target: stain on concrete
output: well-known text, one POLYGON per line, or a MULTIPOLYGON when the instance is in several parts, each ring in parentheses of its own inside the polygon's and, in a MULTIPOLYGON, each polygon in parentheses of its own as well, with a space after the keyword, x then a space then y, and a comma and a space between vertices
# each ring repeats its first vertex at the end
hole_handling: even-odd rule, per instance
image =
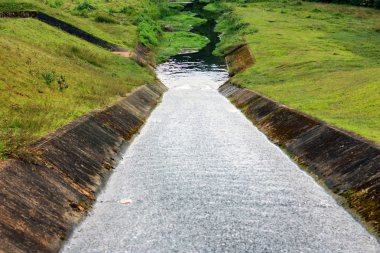
POLYGON ((140 43, 137 43, 137 45, 135 49, 133 54, 133 58, 136 62, 142 66, 147 66, 153 71, 156 64, 155 59, 155 57, 151 49, 140 43))
POLYGON ((378 145, 346 131, 337 128, 313 117, 282 105, 256 92, 236 86, 228 82, 219 88, 219 92, 226 96, 252 120, 259 129, 263 132, 275 143, 283 147, 300 163, 307 166, 313 172, 334 192, 345 199, 349 207, 359 214, 369 226, 373 228, 377 234, 380 234, 380 149, 378 145))
POLYGON ((28 153, 22 160, 8 160, 0 164, 0 228, 1 232, 0 243, 0 252, 57 252, 67 235, 86 213, 87 209, 93 204, 96 194, 115 165, 115 158, 124 142, 129 140, 139 129, 157 104, 166 88, 163 84, 155 84, 143 86, 109 107, 86 114, 69 124, 42 138, 30 146, 28 153))
POLYGON ((225 55, 225 61, 227 65, 229 74, 231 76, 233 76, 238 73, 245 70, 246 69, 251 66, 255 63, 255 59, 248 45, 247 44, 243 44, 236 47, 225 55))
POLYGON ((315 253, 336 252, 380 252, 378 242, 340 206, 330 195, 274 145, 246 119, 244 115, 215 90, 228 79, 228 75, 222 66, 205 63, 186 56, 179 56, 158 66, 157 75, 169 88, 160 106, 154 111, 144 127, 125 153, 122 161, 111 176, 89 216, 77 227, 63 247, 61 253, 168 252, 311 252, 315 253))

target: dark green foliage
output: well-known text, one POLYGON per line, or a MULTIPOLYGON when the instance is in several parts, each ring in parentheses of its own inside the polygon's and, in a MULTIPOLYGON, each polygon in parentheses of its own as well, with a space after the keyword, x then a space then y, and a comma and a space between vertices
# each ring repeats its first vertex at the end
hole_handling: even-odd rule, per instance
POLYGON ((136 12, 136 11, 133 7, 129 6, 125 6, 120 9, 120 13, 122 13, 130 15, 136 12))
POLYGON ((58 90, 62 92, 63 90, 68 88, 69 87, 67 83, 64 75, 60 75, 60 76, 57 81, 58 85, 58 90))
POLYGON ((42 73, 41 74, 41 75, 44 80, 46 84, 49 88, 53 88, 53 84, 56 82, 57 82, 58 90, 59 91, 61 92, 69 87, 66 81, 66 79, 64 75, 57 76, 56 72, 54 71, 46 71, 42 73))
POLYGON ((110 17, 102 15, 97 15, 99 16, 96 16, 94 20, 97 22, 102 23, 117 23, 117 21, 110 17))
POLYGON ((159 42, 158 37, 161 35, 162 31, 158 23, 150 17, 143 14, 144 15, 140 15, 137 20, 138 26, 139 41, 146 46, 150 47, 155 46, 157 46, 159 42))
POLYGON ((34 10, 38 9, 36 6, 30 3, 23 3, 5 2, 0 2, 0 11, 17 11, 30 10, 34 10))
MULTIPOLYGON (((380 0, 301 0, 303 1, 316 2, 333 3, 342 4, 346 4, 358 6, 364 6, 369 7, 380 8, 380 0)), ((257 2, 263 2, 266 0, 227 0, 227 2, 235 2, 241 4, 257 2)), ((300 5, 303 3, 300 1, 296 3, 300 5)), ((219 1, 215 0, 211 2, 221 2, 219 1)))
POLYGON ((88 0, 84 0, 84 1, 79 3, 72 11, 72 14, 75 15, 79 16, 88 17, 90 12, 96 10, 96 7, 89 2, 88 0))
POLYGON ((316 2, 333 3, 344 4, 348 4, 358 6, 364 6, 369 7, 380 8, 380 0, 307 0, 309 1, 316 2))
POLYGON ((78 5, 76 8, 76 10, 81 11, 89 11, 97 9, 88 1, 86 0, 84 1, 79 4, 78 5))
POLYGON ((54 71, 47 71, 42 73, 41 74, 41 75, 46 84, 50 87, 55 80, 56 79, 56 75, 54 71))

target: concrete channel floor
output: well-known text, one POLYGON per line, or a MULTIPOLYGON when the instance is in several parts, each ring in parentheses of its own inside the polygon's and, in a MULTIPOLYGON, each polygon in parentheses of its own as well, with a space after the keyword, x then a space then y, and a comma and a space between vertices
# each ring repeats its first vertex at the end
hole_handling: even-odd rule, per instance
POLYGON ((216 90, 227 78, 225 71, 216 66, 203 69, 201 65, 169 62, 160 66, 157 71, 160 78, 170 89, 126 152, 120 164, 113 173, 90 214, 76 229, 61 252, 254 252, 361 252, 365 253, 380 252, 379 242, 357 222, 311 177, 296 166, 279 148, 274 145, 246 119, 244 115, 216 90))

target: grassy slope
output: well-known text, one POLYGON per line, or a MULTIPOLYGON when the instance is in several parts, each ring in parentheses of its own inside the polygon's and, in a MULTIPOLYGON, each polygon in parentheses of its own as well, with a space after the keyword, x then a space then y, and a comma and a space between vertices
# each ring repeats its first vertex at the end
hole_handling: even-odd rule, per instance
POLYGON ((207 20, 196 17, 194 13, 188 12, 179 12, 166 17, 161 20, 161 25, 168 25, 173 28, 173 32, 163 32, 162 39, 160 44, 155 50, 157 57, 157 62, 162 62, 166 60, 171 56, 180 53, 182 49, 187 49, 191 51, 196 51, 204 47, 209 41, 209 39, 201 35, 190 32, 191 29, 202 24, 207 20))
POLYGON ((206 22, 206 20, 198 17, 197 18, 195 13, 187 12, 179 12, 178 14, 165 17, 160 22, 164 25, 168 25, 172 27, 174 31, 190 31, 194 26, 198 26, 206 22))
POLYGON ((168 32, 164 33, 162 37, 162 41, 160 45, 156 50, 157 54, 157 62, 163 62, 169 58, 170 56, 175 55, 179 53, 184 49, 191 51, 196 51, 204 47, 209 41, 206 37, 190 32, 179 31, 177 32, 168 32))
MULTIPOLYGON (((18 154, 29 143, 91 110, 108 104, 127 93, 137 86, 154 81, 154 76, 150 71, 137 65, 133 60, 119 57, 109 52, 34 19, 0 19, 0 100, 0 160, 18 154)), ((144 0, 93 0, 89 1, 81 0, 66 1, 56 0, 6 0, 0 2, 0 11, 40 10, 103 39, 127 48, 132 49, 140 38, 138 31, 141 19, 155 22, 164 16, 170 15, 158 25, 169 24, 177 29, 175 33, 164 33, 160 39, 161 45, 155 48, 157 54, 165 58, 177 53, 183 47, 201 48, 207 41, 205 38, 187 31, 193 26, 205 22, 189 13, 180 13, 174 9, 182 9, 179 4, 171 11, 166 9, 166 15, 160 11, 165 9, 158 1, 144 0), (77 9, 86 2, 90 4, 91 8, 77 9)), ((154 37, 157 36, 149 25, 144 32, 154 37)))
MULTIPOLYGON (((110 1, 106 0, 96 0, 86 1, 95 9, 91 9, 83 7, 84 0, 69 1, 65 0, 5 0, 0 2, 0 11, 39 10, 71 24, 83 30, 110 42, 126 48, 133 49, 137 41, 137 34, 135 21, 136 17, 145 11, 156 11, 152 4, 148 4, 150 0, 114 0, 110 1), (99 22, 99 17, 103 18, 103 22, 99 22)), ((151 15, 157 15, 155 13, 151 15)))
MULTIPOLYGON (((157 23, 160 26, 169 25, 174 28, 174 32, 168 33, 161 33, 158 44, 145 44, 149 47, 154 48, 154 51, 157 56, 157 62, 161 62, 178 53, 184 48, 195 50, 199 50, 209 42, 207 38, 190 32, 192 28, 206 21, 196 17, 190 12, 180 12, 184 5, 173 3, 167 5, 172 6, 171 10, 166 9, 166 13, 161 13, 157 5, 164 5, 158 1, 144 0, 74 0, 70 1, 64 0, 4 0, 4 2, 0 2, 0 11, 39 10, 71 24, 83 30, 101 38, 107 41, 128 49, 133 49, 139 39, 137 26, 142 23, 141 16, 149 16, 153 19, 153 23, 157 23), (90 6, 82 5, 87 2, 90 6), (103 19, 103 23, 98 21, 103 19)), ((148 29, 145 33, 154 38, 157 36, 148 29)))
POLYGON ((255 33, 248 33, 246 38, 257 60, 256 65, 233 78, 234 82, 267 95, 287 105, 310 114, 337 126, 357 133, 371 140, 380 142, 380 11, 372 9, 339 5, 320 4, 288 1, 280 3, 276 2, 266 2, 247 4, 243 6, 233 5, 235 14, 241 17, 243 22, 248 22, 248 30, 259 30, 255 33))
POLYGON ((18 147, 26 144, 69 122, 82 114, 94 109, 108 104, 137 86, 153 81, 154 77, 148 70, 137 65, 134 61, 116 56, 107 51, 45 24, 33 19, 0 19, 0 140, 0 157, 5 158, 7 154, 14 152, 18 147), (68 87, 60 91, 58 87, 58 80, 62 74, 68 87), (49 86, 42 75, 51 75, 54 71, 56 78, 49 86))

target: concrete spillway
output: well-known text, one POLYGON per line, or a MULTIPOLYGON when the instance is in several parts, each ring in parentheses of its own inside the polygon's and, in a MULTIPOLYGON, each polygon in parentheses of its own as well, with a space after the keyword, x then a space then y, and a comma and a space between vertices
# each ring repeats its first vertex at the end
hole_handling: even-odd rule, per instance
POLYGON ((379 243, 358 223, 320 186, 287 157, 279 148, 274 145, 259 131, 225 98, 218 93, 217 89, 227 78, 226 72, 217 66, 204 66, 200 63, 171 62, 160 65, 157 71, 159 77, 169 89, 158 108, 154 111, 141 132, 127 150, 120 165, 116 168, 90 214, 74 232, 62 252, 324 252, 380 252, 379 243))

